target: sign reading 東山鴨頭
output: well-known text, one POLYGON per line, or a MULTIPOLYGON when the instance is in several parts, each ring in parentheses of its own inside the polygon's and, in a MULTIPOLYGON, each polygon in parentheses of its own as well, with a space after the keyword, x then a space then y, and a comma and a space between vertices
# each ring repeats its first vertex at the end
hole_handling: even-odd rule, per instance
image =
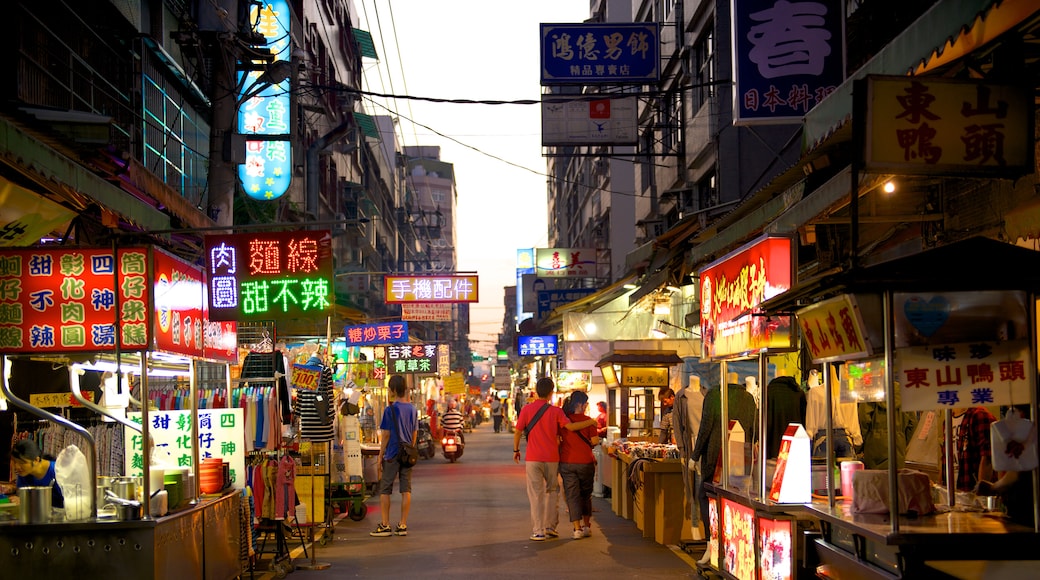
POLYGON ((800 123, 803 116, 844 82, 845 63, 843 2, 812 0, 789 2, 770 0, 732 0, 732 43, 733 65, 736 82, 733 93, 735 126, 757 123, 800 123))
POLYGON ((541 85, 560 84, 641 84, 657 82, 660 77, 660 56, 659 25, 655 22, 626 23, 622 22, 609 23, 541 24, 541 85))
POLYGON ((536 248, 535 275, 545 277, 597 277, 597 251, 592 248, 536 248))
POLYGON ((925 77, 872 77, 867 78, 866 112, 856 112, 866 118, 864 161, 866 170, 907 174, 978 175, 1015 176, 1032 172, 1034 163, 1034 100, 1031 86, 1003 85, 981 81, 925 77))
POLYGON ((758 352, 764 349, 788 349, 792 347, 791 316, 758 316, 753 312, 761 303, 790 289, 793 276, 792 242, 790 238, 766 236, 746 245, 700 271, 701 297, 701 330, 704 359, 758 352))
POLYGON ((479 301, 478 284, 478 276, 474 275, 432 275, 398 276, 388 275, 384 277, 385 302, 389 304, 400 304, 412 302, 445 303, 470 303, 479 301))
POLYGON ((244 190, 249 197, 259 200, 273 200, 282 196, 288 188, 292 177, 292 164, 290 90, 289 77, 277 79, 273 72, 291 61, 291 13, 288 0, 263 0, 250 4, 250 22, 256 25, 255 31, 264 37, 262 48, 274 56, 273 62, 254 61, 255 67, 239 73, 239 85, 243 88, 238 97, 242 102, 238 112, 238 132, 246 136, 245 163, 239 166, 239 176, 244 190), (248 139, 250 135, 263 136, 263 139, 248 139))
POLYGON ((816 303, 797 312, 797 321, 810 356, 814 363, 829 362, 861 358, 871 353, 871 346, 855 297, 849 294, 845 294, 816 303))
POLYGON ((209 319, 216 320, 278 319, 285 318, 324 318, 333 311, 333 272, 330 231, 326 230, 304 230, 289 232, 268 232, 209 236, 205 238, 209 284, 209 319))
MULTIPOLYGON (((193 447, 198 447, 200 460, 215 457, 228 462, 233 487, 240 489, 246 485, 245 458, 246 453, 245 428, 242 408, 198 409, 198 440, 193 442, 190 410, 149 411, 149 434, 155 446, 152 457, 159 463, 175 467, 194 467, 192 460, 193 447)), ((124 454, 124 472, 127 476, 140 477, 143 473, 144 446, 141 433, 128 427, 124 427, 125 450, 124 454)), ((142 422, 141 412, 128 412, 128 419, 138 424, 142 422)))
POLYGON ((1012 340, 1003 342, 987 341, 907 347, 895 349, 894 378, 900 388, 902 410, 915 411, 982 406, 1009 405, 1028 400, 1033 382, 1030 350, 1025 340, 1012 340))
POLYGON ((119 348, 125 351, 138 351, 151 348, 152 316, 149 308, 153 290, 148 248, 120 248, 115 256, 110 249, 70 249, 46 248, 0 250, 0 352, 16 353, 105 352, 117 349, 116 320, 119 319, 119 348))
POLYGON ((404 343, 408 341, 408 323, 403 321, 388 322, 350 326, 344 328, 346 347, 366 346, 384 344, 404 343))

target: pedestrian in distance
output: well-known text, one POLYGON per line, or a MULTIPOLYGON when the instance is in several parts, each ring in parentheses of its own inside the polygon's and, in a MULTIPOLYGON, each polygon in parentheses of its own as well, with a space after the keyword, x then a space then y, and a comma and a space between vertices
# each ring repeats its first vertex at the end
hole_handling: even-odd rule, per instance
MULTIPOLYGON (((591 536, 592 497, 596 466, 596 459, 593 452, 600 439, 597 435, 597 427, 593 425, 577 431, 564 430, 561 437, 559 470, 563 483, 564 493, 572 527, 572 539, 579 539, 591 536)), ((577 424, 586 422, 591 418, 586 414, 588 407, 588 395, 580 391, 574 391, 564 406, 564 410, 571 422, 577 424)))
POLYGON ((527 479, 527 491, 530 504, 532 527, 531 540, 538 541, 558 537, 556 529, 559 518, 558 504, 559 494, 559 467, 560 455, 559 438, 562 430, 574 431, 596 426, 594 418, 578 423, 570 421, 562 409, 551 404, 550 399, 556 387, 551 378, 543 377, 536 382, 537 400, 523 407, 518 418, 514 436, 514 462, 519 464, 521 457, 520 444, 522 436, 527 432, 527 445, 524 459, 527 479))
POLYGON ((381 516, 381 522, 370 535, 378 537, 387 537, 392 535, 407 536, 407 519, 411 502, 412 466, 402 466, 398 458, 402 441, 416 445, 418 426, 418 412, 409 399, 409 389, 403 375, 392 375, 387 383, 394 401, 384 410, 380 424, 379 485, 381 516), (397 479, 401 496, 400 519, 396 527, 391 529, 390 522, 391 498, 395 479, 397 479))
POLYGON ((501 431, 503 416, 503 408, 504 406, 499 398, 495 396, 492 400, 490 407, 493 420, 493 428, 495 433, 499 433, 501 431))

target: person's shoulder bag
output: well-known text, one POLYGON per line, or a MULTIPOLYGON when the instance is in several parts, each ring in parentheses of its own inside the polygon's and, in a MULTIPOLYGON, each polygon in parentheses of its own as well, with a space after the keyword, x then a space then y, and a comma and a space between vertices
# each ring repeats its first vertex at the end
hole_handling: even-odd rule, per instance
POLYGON ((529 434, 537 422, 550 406, 548 402, 540 408, 535 414, 528 425, 526 427, 524 431, 524 437, 525 439, 529 437, 529 434))
POLYGON ((404 439, 401 427, 398 411, 395 404, 391 402, 391 407, 394 420, 392 425, 394 426, 398 436, 400 445, 400 450, 397 456, 398 461, 402 467, 413 467, 418 461, 419 454, 417 447, 404 439))

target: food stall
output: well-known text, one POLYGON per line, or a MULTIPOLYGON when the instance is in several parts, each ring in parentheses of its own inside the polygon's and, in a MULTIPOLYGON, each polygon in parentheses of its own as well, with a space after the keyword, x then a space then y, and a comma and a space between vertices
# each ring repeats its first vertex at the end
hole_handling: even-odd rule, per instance
POLYGON ((607 448, 611 463, 611 506, 617 515, 634 521, 645 537, 652 538, 663 544, 675 544, 692 538, 690 522, 676 506, 681 506, 683 499, 683 481, 678 452, 674 445, 657 444, 653 421, 660 408, 657 392, 670 385, 669 376, 672 368, 683 363, 674 351, 646 350, 612 350, 597 363, 607 386, 608 424, 619 428, 619 437, 607 448))
MULTIPOLYGON (((55 509, 31 518, 0 521, 0 566, 12 576, 69 575, 124 575, 159 578, 233 578, 242 574, 241 539, 241 494, 232 488, 200 499, 194 485, 180 488, 186 499, 171 509, 154 500, 165 485, 151 461, 145 461, 145 441, 156 441, 167 423, 149 410, 149 382, 179 376, 192 403, 182 427, 180 465, 192 469, 199 461, 200 419, 196 406, 199 377, 216 378, 227 390, 227 364, 207 362, 203 277, 199 270, 154 247, 72 248, 58 246, 0 251, 0 281, 7 290, 0 303, 7 315, 0 327, 0 362, 3 394, 16 410, 58 425, 57 433, 74 432, 82 437, 75 444, 85 446, 88 489, 62 489, 67 500, 64 511, 55 509), (99 447, 91 431, 67 417, 79 418, 67 408, 61 415, 45 409, 97 401, 114 414, 126 411, 132 381, 137 387, 140 422, 132 427, 122 420, 106 432, 115 436, 99 447), (111 470, 123 467, 123 481, 122 509, 97 509, 99 469, 111 470), (81 390, 80 380, 91 376, 95 386, 81 390)), ((240 420, 238 434, 229 441, 235 446, 242 437, 240 420)))
MULTIPOLYGON (((707 395, 700 435, 709 438, 721 436, 718 464, 704 466, 702 476, 707 509, 708 563, 702 565, 727 577, 743 580, 793 578, 798 575, 797 565, 802 533, 814 523, 803 515, 801 504, 810 500, 810 470, 808 441, 799 423, 787 425, 776 462, 767 461, 766 444, 758 434, 770 433, 768 385, 773 377, 793 375, 796 365, 791 354, 796 351, 790 313, 759 316, 758 305, 790 288, 793 276, 792 240, 788 237, 762 236, 700 270, 702 359, 720 364, 720 391, 707 395), (731 362, 755 360, 762 394, 756 398, 728 367, 731 362)), ((702 465, 714 444, 698 441, 702 465)))
MULTIPOLYGON (((986 238, 971 238, 953 244, 850 271, 806 281, 764 306, 766 312, 797 311, 806 341, 819 305, 839 301, 848 306, 834 317, 844 322, 829 329, 830 347, 817 340, 807 345, 815 360, 842 366, 841 373, 824 372, 827 384, 838 375, 843 396, 860 397, 861 404, 875 394, 888 406, 885 456, 888 461, 887 471, 855 473, 852 497, 835 497, 831 487, 828 497, 806 504, 806 513, 821 522, 822 533, 813 546, 826 571, 834 577, 879 578, 920 578, 954 567, 965 571, 992 562, 1036 559, 1038 488, 1036 469, 1018 475, 1032 491, 1032 526, 996 511, 963 504, 965 494, 955 492, 952 411, 969 406, 1001 406, 1027 404, 1032 417, 1036 418, 1037 290, 1040 286, 1040 253, 986 238), (944 414, 944 456, 932 449, 946 467, 946 477, 931 475, 931 498, 912 485, 928 475, 898 469, 905 442, 898 437, 897 415, 920 412, 931 418, 944 414), (950 264, 974 264, 981 270, 970 275, 950 264), (835 350, 834 338, 844 341, 846 348, 835 350), (847 348, 859 340, 862 348, 847 348)), ((927 432, 919 427, 913 438, 924 437, 927 432)))

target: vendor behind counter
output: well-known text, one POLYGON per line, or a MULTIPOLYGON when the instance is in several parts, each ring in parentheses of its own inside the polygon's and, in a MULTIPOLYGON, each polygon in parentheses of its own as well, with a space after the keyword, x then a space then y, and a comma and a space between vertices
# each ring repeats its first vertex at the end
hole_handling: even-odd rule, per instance
MULTIPOLYGON (((12 463, 16 477, 15 484, 17 488, 34 486, 35 487, 52 487, 52 507, 64 508, 64 499, 60 487, 56 482, 55 461, 43 455, 38 445, 32 439, 23 439, 13 445, 11 451, 12 463)), ((15 493, 14 489, 6 489, 1 491, 15 493)))

